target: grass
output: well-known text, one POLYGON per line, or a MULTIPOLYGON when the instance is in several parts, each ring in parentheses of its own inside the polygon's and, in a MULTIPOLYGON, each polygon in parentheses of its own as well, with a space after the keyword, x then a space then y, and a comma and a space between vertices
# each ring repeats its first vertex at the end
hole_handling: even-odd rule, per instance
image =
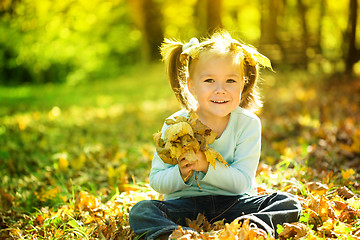
MULTIPOLYGON (((160 129, 165 119, 179 108, 165 77, 162 65, 156 64, 146 67, 136 66, 126 74, 115 79, 100 80, 75 86, 63 85, 35 85, 12 87, 0 87, 0 204, 0 229, 0 237, 15 236, 30 239, 36 235, 39 239, 75 238, 104 239, 118 236, 135 237, 128 227, 127 214, 132 205, 142 199, 157 199, 161 197, 149 188, 147 183, 153 152, 152 134, 160 129), (107 217, 100 217, 94 213, 101 213, 107 217)), ((358 80, 349 80, 344 84, 342 79, 322 79, 308 76, 304 71, 290 74, 264 73, 263 93, 265 101, 263 110, 260 114, 263 126, 262 152, 257 181, 265 189, 288 191, 307 199, 313 192, 308 186, 308 182, 321 182, 330 189, 324 193, 330 201, 332 189, 347 185, 352 192, 359 193, 359 188, 360 120, 359 98, 356 94, 360 88, 358 80)), ((350 234, 360 227, 358 217, 349 228, 350 234)), ((303 222, 309 225, 313 224, 311 216, 305 211, 303 222)))

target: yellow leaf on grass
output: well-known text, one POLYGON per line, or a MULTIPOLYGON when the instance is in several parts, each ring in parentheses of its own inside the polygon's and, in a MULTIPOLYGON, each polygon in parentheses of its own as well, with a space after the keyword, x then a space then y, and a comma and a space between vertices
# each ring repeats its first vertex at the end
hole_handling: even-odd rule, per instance
POLYGON ((61 157, 60 155, 59 162, 59 170, 64 172, 65 171, 68 169, 69 165, 69 163, 67 159, 67 155, 62 155, 61 157))
POLYGON ((351 168, 347 170, 342 170, 342 176, 344 180, 348 180, 349 178, 355 174, 355 171, 351 168))
POLYGON ((86 156, 83 152, 78 158, 75 158, 71 160, 70 164, 72 169, 76 170, 80 170, 83 166, 86 161, 86 156))
POLYGON ((347 200, 347 202, 349 205, 351 207, 357 210, 360 210, 360 200, 355 198, 351 198, 347 200))
POLYGON ((357 130, 356 130, 353 136, 353 142, 351 146, 351 150, 354 152, 360 153, 360 129, 359 129, 357 130))

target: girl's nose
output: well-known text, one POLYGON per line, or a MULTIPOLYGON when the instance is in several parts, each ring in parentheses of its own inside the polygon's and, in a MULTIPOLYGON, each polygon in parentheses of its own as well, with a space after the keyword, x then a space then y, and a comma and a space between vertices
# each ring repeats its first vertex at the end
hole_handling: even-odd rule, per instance
POLYGON ((221 94, 225 93, 225 89, 223 84, 222 83, 218 83, 216 86, 215 93, 217 94, 221 94))

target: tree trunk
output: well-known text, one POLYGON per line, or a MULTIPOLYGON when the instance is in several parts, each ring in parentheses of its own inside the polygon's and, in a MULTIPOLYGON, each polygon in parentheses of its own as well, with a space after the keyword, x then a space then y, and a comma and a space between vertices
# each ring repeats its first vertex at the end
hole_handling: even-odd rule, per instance
POLYGON ((201 34, 202 35, 206 35, 207 33, 211 33, 215 30, 223 27, 221 18, 222 16, 222 0, 199 0, 196 2, 195 9, 195 22, 198 30, 201 34))
POLYGON ((322 40, 323 36, 322 31, 322 25, 323 19, 325 15, 326 4, 326 0, 321 0, 320 3, 319 20, 319 26, 318 26, 316 47, 318 52, 321 54, 323 53, 322 44, 322 40))
POLYGON ((350 0, 349 9, 349 18, 347 30, 346 35, 348 44, 346 56, 345 62, 346 60, 346 73, 350 75, 353 73, 353 66, 358 59, 359 59, 359 55, 356 53, 358 52, 356 48, 356 36, 357 18, 357 14, 358 4, 357 0, 350 0))
POLYGON ((222 10, 222 1, 220 0, 207 0, 207 24, 208 32, 210 32, 210 33, 219 28, 222 28, 221 14, 222 10))
POLYGON ((261 9, 261 43, 264 44, 279 44, 278 38, 277 35, 278 24, 277 20, 279 11, 280 0, 263 0, 265 1, 260 1, 261 9))
POLYGON ((301 59, 302 57, 301 65, 303 65, 306 69, 308 64, 307 49, 309 46, 309 37, 306 19, 306 13, 307 9, 302 0, 298 0, 297 2, 298 6, 300 20, 302 28, 302 37, 301 41, 302 45, 302 54, 301 59))
POLYGON ((161 21, 161 14, 159 6, 152 0, 128 0, 132 12, 132 16, 136 25, 142 33, 142 55, 144 62, 156 61, 160 59, 159 47, 163 40, 164 36, 161 21))

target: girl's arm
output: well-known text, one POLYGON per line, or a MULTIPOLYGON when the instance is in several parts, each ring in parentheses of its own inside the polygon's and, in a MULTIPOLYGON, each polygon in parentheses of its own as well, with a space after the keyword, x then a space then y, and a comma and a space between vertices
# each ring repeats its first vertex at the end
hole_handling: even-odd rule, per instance
MULTIPOLYGON (((151 187, 156 191, 162 194, 167 194, 181 190, 190 186, 184 182, 178 164, 174 165, 166 164, 162 160, 158 155, 156 150, 152 162, 152 166, 149 178, 149 182, 151 187)), ((168 127, 164 122, 164 124, 161 131, 163 135, 168 127)))
POLYGON ((255 176, 260 156, 261 142, 261 125, 260 120, 256 118, 249 121, 234 142, 235 148, 233 159, 233 162, 230 162, 230 167, 227 167, 216 160, 215 169, 211 166, 209 166, 207 173, 200 183, 202 182, 235 194, 241 194, 249 191, 253 186, 255 180, 255 176))
POLYGON ((149 179, 150 185, 154 190, 162 194, 168 194, 186 188, 190 186, 185 183, 184 182, 180 172, 178 164, 174 165, 167 164, 163 162, 156 152, 152 162, 152 166, 149 179))

